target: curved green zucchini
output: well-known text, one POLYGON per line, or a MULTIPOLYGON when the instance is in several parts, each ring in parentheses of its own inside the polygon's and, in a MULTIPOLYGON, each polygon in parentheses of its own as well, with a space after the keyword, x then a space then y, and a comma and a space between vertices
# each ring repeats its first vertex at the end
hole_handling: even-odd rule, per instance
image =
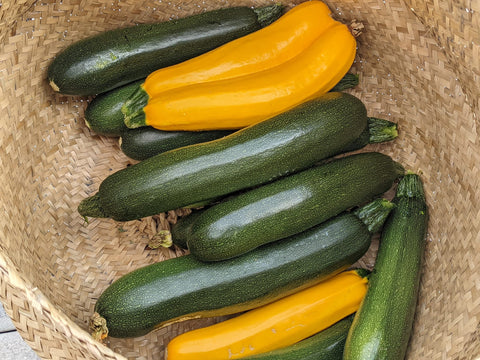
POLYGON ((212 263, 201 262, 191 255, 174 258, 140 268, 121 277, 106 288, 97 301, 91 327, 95 338, 103 338, 108 334, 113 337, 130 337, 141 336, 155 329, 177 322, 194 318, 217 316, 237 313, 263 305, 324 280, 348 268, 364 255, 370 246, 373 231, 378 231, 392 207, 390 202, 378 199, 357 212, 344 213, 318 226, 284 240, 260 247, 246 255, 222 262, 212 263), (356 215, 361 213, 366 216, 356 215))
POLYGON ((381 237, 376 263, 370 278, 369 288, 360 308, 355 317, 346 342, 344 360, 399 360, 404 359, 412 328, 418 293, 424 251, 426 244, 425 239, 428 221, 428 210, 420 177, 416 174, 408 174, 400 181, 394 201, 396 205, 386 222, 381 237))
POLYGON ((187 240, 187 246, 190 252, 201 261, 219 261, 235 257, 250 251, 257 247, 301 232, 353 207, 360 205, 384 193, 391 188, 395 180, 404 174, 404 168, 388 156, 377 152, 371 152, 352 155, 334 160, 285 177, 249 191, 210 207, 197 217, 191 226, 190 235, 187 240))
POLYGON ((144 160, 161 153, 181 147, 215 140, 227 136, 234 131, 202 131, 198 132, 182 131, 163 131, 155 129, 151 127, 143 127, 145 128, 131 129, 122 133, 120 140, 120 147, 124 154, 135 160, 144 160))
POLYGON ((235 39, 253 32, 270 23, 281 15, 284 7, 278 4, 255 10, 248 7, 234 7, 210 11, 175 20, 149 24, 143 24, 107 31, 74 43, 57 55, 48 68, 48 79, 53 90, 63 94, 76 95, 95 95, 143 78, 157 69, 176 64, 204 53, 235 39))
POLYGON ((245 360, 342 360, 344 346, 347 335, 354 316, 353 314, 336 323, 330 327, 312 336, 293 345, 266 353, 250 356, 243 358, 245 360))
POLYGON ((365 106, 358 98, 345 93, 331 92, 270 119, 240 130, 223 138, 204 143, 187 146, 159 154, 108 176, 101 184, 97 193, 92 197, 83 200, 78 207, 80 215, 95 217, 108 217, 121 221, 132 220, 187 206, 191 204, 218 197, 243 189, 259 185, 293 172, 310 167, 319 161, 343 152, 368 127, 368 119, 365 106))

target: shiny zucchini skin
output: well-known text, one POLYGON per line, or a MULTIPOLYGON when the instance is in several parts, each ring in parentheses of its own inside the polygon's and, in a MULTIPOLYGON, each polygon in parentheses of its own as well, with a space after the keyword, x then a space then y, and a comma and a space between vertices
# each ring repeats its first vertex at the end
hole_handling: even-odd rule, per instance
MULTIPOLYGON (((380 227, 391 209, 391 204, 381 201, 367 204, 368 211, 366 216, 362 216, 363 211, 346 212, 304 232, 277 242, 260 247, 242 256, 221 262, 209 263, 200 261, 190 254, 170 259, 140 268, 121 277, 104 290, 95 305, 96 316, 105 319, 110 337, 132 337, 141 336, 157 328, 163 327, 175 322, 201 317, 208 317, 238 313, 273 301, 339 273, 349 267, 365 254, 371 243, 372 233, 380 227)), ((92 331, 97 335, 106 333, 106 329, 93 327, 92 331)))
POLYGON ((259 12, 247 7, 233 7, 209 11, 176 20, 147 24, 142 24, 108 31, 77 41, 59 53, 48 67, 48 79, 53 89, 59 93, 71 95, 95 95, 146 77, 150 73, 160 68, 176 64, 204 53, 235 39, 256 31, 281 15, 282 5, 272 5, 259 12))
POLYGON ((123 103, 142 82, 144 80, 140 80, 120 87, 96 96, 86 107, 84 115, 86 126, 96 134, 111 137, 117 137, 121 136, 123 132, 129 130, 126 126, 123 120, 124 118, 121 109, 123 103))
POLYGON ((144 127, 136 129, 129 129, 121 134, 120 141, 120 147, 124 154, 135 160, 144 160, 161 153, 181 147, 218 139, 233 133, 233 131, 224 130, 212 131, 201 131, 197 132, 187 131, 163 131, 155 129, 151 127, 144 127))
POLYGON ((370 278, 368 291, 355 317, 346 342, 344 360, 401 360, 405 358, 406 351, 412 328, 418 295, 423 259, 426 243, 426 235, 428 224, 428 209, 425 199, 423 187, 419 174, 408 173, 399 183, 396 195, 393 201, 396 205, 386 221, 381 237, 376 262, 370 278))
POLYGON ((357 97, 346 93, 332 92, 297 107, 291 110, 267 120, 240 130, 223 138, 204 143, 187 146, 156 155, 112 174, 102 181, 98 192, 93 196, 82 201, 78 209, 81 216, 108 217, 120 221, 132 220, 187 206, 191 204, 214 198, 265 183, 285 175, 311 166, 321 160, 343 152, 368 127, 368 119, 365 106, 357 97))
POLYGON ((330 327, 312 336, 293 345, 266 353, 245 357, 244 360, 342 360, 344 346, 347 335, 354 316, 353 314, 336 323, 330 327))
POLYGON ((266 243, 273 242, 306 230, 346 210, 364 203, 384 193, 392 187, 395 180, 404 174, 404 168, 388 156, 377 152, 366 152, 343 157, 280 179, 249 191, 210 207, 194 220, 187 241, 187 247, 194 256, 203 261, 219 261, 238 256, 266 243))

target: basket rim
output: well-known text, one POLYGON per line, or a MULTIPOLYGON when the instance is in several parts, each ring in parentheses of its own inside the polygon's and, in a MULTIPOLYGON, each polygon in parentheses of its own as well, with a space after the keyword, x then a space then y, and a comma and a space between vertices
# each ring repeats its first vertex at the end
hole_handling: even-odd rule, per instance
MULTIPOLYGON (((36 311, 41 312, 44 319, 50 319, 50 324, 43 320, 42 325, 48 328, 55 333, 60 333, 62 338, 68 337, 75 343, 77 348, 83 348, 90 354, 102 359, 106 358, 120 360, 128 360, 122 355, 117 353, 105 345, 93 339, 89 333, 74 322, 64 313, 56 308, 42 292, 40 289, 34 286, 22 276, 9 257, 4 253, 4 248, 0 246, 0 284, 4 284, 5 290, 0 295, 0 299, 4 305, 5 311, 12 321, 20 335, 29 335, 21 337, 36 353, 45 351, 37 346, 38 342, 30 339, 31 334, 24 331, 18 324, 22 323, 21 319, 17 319, 13 313, 8 301, 11 299, 12 292, 7 289, 7 285, 14 289, 18 292, 17 296, 28 303, 31 307, 30 311, 33 315, 36 311)), ((35 331, 33 335, 35 338, 35 331)))

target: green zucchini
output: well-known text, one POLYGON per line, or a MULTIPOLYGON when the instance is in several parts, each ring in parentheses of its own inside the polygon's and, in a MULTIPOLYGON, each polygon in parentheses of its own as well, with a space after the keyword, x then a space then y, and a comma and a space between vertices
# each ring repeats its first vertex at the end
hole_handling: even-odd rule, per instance
POLYGON ((81 215, 87 217, 108 217, 120 221, 132 220, 187 206, 191 204, 226 195, 242 189, 253 187, 280 177, 311 166, 321 160, 341 153, 355 141, 368 125, 368 119, 365 106, 359 99, 352 95, 344 93, 332 92, 297 107, 289 111, 262 122, 240 130, 223 138, 204 143, 187 146, 156 155, 112 174, 101 182, 98 193, 80 202, 78 210, 81 215))
POLYGON ((404 172, 403 167, 388 156, 377 152, 371 152, 352 155, 334 160, 285 177, 242 194, 210 207, 194 220, 187 241, 187 247, 194 256, 203 261, 220 261, 241 255, 257 247, 306 230, 348 209, 361 204, 386 192, 404 172))
POLYGON ((224 137, 232 133, 234 131, 223 130, 201 131, 197 132, 183 131, 163 131, 155 129, 151 127, 142 127, 144 128, 133 129, 123 132, 120 138, 120 147, 124 154, 135 160, 143 160, 161 153, 177 148, 194 144, 206 142, 224 137))
POLYGON ((245 357, 244 360, 342 360, 344 346, 347 335, 353 319, 353 314, 336 323, 328 328, 308 338, 290 346, 265 353, 245 357))
MULTIPOLYGON (((151 127, 143 127, 135 129, 129 129, 123 132, 120 138, 120 147, 124 154, 135 160, 143 160, 161 153, 181 147, 213 140, 226 136, 234 132, 226 130, 196 132, 184 131, 163 131, 155 129, 151 127)), ((370 117, 368 120, 368 126, 360 136, 351 145, 352 151, 365 146, 365 144, 370 144, 392 140, 398 136, 396 124, 387 120, 370 117)), ((345 152, 349 151, 350 147, 346 147, 345 152)))
POLYGON ((87 127, 95 133, 101 135, 113 137, 117 137, 129 129, 126 126, 124 122, 124 117, 121 111, 122 104, 131 94, 134 90, 137 87, 141 84, 143 80, 140 80, 120 87, 96 96, 86 107, 84 116, 87 127))
POLYGON ((396 195, 393 201, 396 205, 386 222, 382 233, 376 262, 370 278, 368 291, 355 317, 346 342, 344 360, 378 360, 382 359, 395 360, 404 359, 412 328, 417 299, 423 259, 426 243, 426 235, 428 223, 428 210, 420 177, 416 174, 409 173, 400 181, 396 195))
POLYGON ((132 337, 141 336, 155 329, 177 322, 194 318, 217 316, 238 313, 276 300, 319 282, 348 268, 364 255, 371 243, 372 234, 380 229, 393 204, 383 199, 378 199, 357 211, 344 213, 318 226, 284 240, 263 246, 245 255, 221 262, 211 263, 201 262, 190 254, 160 262, 137 269, 121 277, 104 290, 95 305, 95 312, 90 325, 94 338, 103 338, 107 333, 113 337, 132 337))
POLYGON ((48 79, 54 91, 70 95, 95 95, 146 77, 150 73, 160 68, 176 64, 197 56, 235 39, 253 32, 277 19, 283 13, 283 5, 271 5, 257 10, 247 7, 234 7, 205 12, 176 20, 147 24, 143 24, 107 31, 74 43, 58 54, 48 68, 48 79))

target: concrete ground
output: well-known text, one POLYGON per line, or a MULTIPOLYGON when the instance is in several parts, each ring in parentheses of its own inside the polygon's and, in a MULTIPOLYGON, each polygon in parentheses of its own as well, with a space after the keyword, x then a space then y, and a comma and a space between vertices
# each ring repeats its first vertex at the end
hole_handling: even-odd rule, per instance
POLYGON ((2 305, 0 303, 0 360, 40 360, 38 356, 34 352, 23 340, 16 330, 11 320, 5 312, 2 305))

